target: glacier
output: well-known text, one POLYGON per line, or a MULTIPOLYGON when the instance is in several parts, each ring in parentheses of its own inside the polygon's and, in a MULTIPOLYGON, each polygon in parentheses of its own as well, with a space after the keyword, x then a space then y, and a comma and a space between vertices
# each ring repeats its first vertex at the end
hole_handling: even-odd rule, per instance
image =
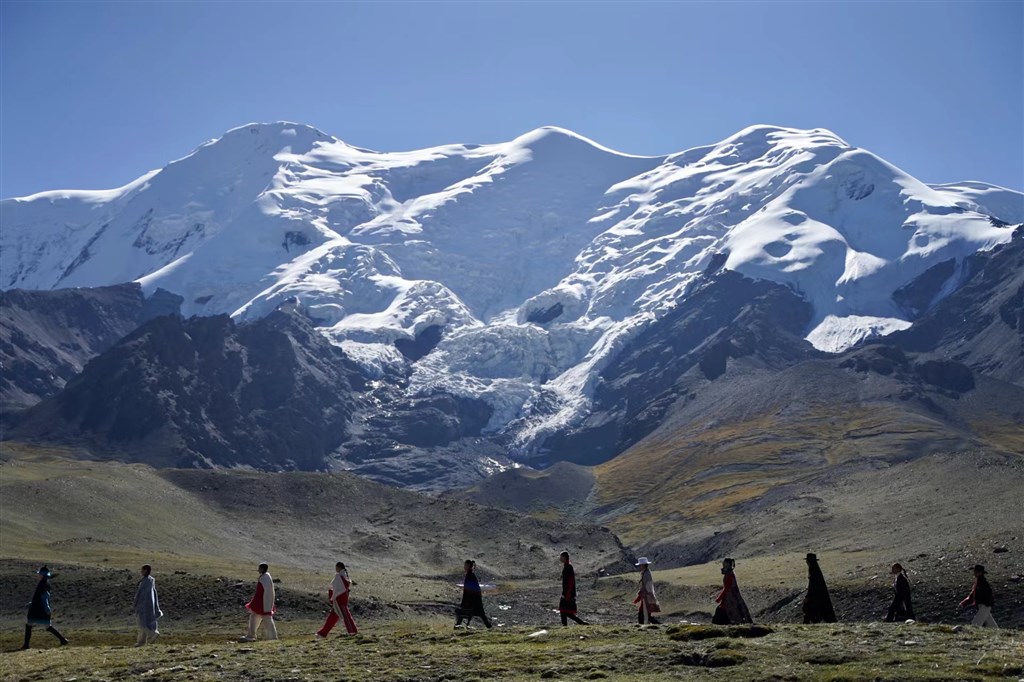
POLYGON ((529 452, 550 433, 584 416, 602 367, 638 332, 678 304, 709 266, 788 285, 811 303, 816 315, 805 337, 819 349, 836 353, 865 338, 907 328, 913 322, 891 295, 936 263, 986 250, 1011 239, 1011 224, 1024 221, 1024 194, 976 181, 928 186, 868 151, 852 146, 830 131, 755 125, 717 143, 666 156, 636 156, 611 150, 568 130, 547 126, 500 144, 457 144, 407 152, 380 152, 358 148, 307 125, 282 122, 241 126, 119 189, 50 191, 0 202, 0 287, 36 289, 91 287, 137 280, 147 293, 162 288, 183 296, 185 315, 229 314, 241 321, 262 317, 286 301, 297 300, 322 333, 374 376, 391 367, 408 367, 410 395, 442 391, 485 399, 494 409, 488 430, 507 433, 513 451, 529 452), (405 341, 430 351, 408 357, 395 346, 405 341))

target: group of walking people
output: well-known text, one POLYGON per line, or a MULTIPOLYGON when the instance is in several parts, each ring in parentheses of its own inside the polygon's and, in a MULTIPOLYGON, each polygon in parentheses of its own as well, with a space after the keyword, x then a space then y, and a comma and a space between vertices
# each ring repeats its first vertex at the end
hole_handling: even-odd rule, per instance
MULTIPOLYGON (((809 552, 805 558, 808 568, 808 585, 802 605, 803 620, 804 624, 825 623, 835 623, 837 619, 823 574, 815 554, 809 552)), ((734 573, 736 561, 727 557, 723 562, 723 588, 716 600, 718 606, 711 622, 717 624, 752 623, 749 611, 739 591, 734 573)), ((994 602, 992 590, 987 580, 985 566, 975 565, 972 570, 976 579, 970 593, 959 605, 962 609, 974 605, 978 611, 972 621, 972 625, 998 627, 991 613, 994 602)), ((900 563, 894 563, 889 571, 893 579, 893 598, 885 618, 886 623, 915 619, 911 595, 911 585, 906 571, 900 563)))
MULTIPOLYGON (((267 563, 260 563, 254 595, 244 606, 249 613, 247 632, 239 641, 255 641, 261 629, 264 639, 276 640, 278 635, 274 618, 276 611, 276 590, 267 563)), ((163 615, 151 566, 143 565, 133 604, 138 628, 137 647, 154 642, 159 637, 158 622, 163 615)), ((344 562, 336 562, 334 580, 326 587, 330 610, 322 627, 315 633, 318 639, 326 638, 338 622, 342 622, 349 636, 359 632, 348 606, 351 587, 357 585, 350 578, 344 562)), ((753 623, 750 612, 740 592, 735 573, 736 561, 728 557, 722 561, 723 588, 715 598, 717 606, 712 619, 714 625, 753 623)), ((808 585, 802 605, 803 623, 831 623, 837 620, 825 580, 815 554, 810 553, 805 557, 808 568, 808 585)), ((49 580, 56 576, 44 565, 37 571, 38 579, 28 610, 22 649, 29 649, 33 628, 41 625, 64 646, 70 642, 53 626, 49 580)), ((480 618, 486 628, 493 627, 483 605, 483 588, 475 573, 475 560, 465 560, 462 599, 455 611, 457 628, 468 626, 474 617, 480 618)), ((639 624, 657 624, 661 607, 656 594, 650 560, 641 556, 634 566, 641 572, 634 604, 638 607, 637 620, 639 624)), ((978 612, 972 621, 973 625, 997 627, 991 612, 994 602, 992 589, 987 580, 984 565, 974 565, 975 582, 970 593, 960 604, 961 608, 975 606, 978 612)), ((567 627, 569 620, 581 625, 589 624, 578 615, 575 572, 568 551, 562 551, 559 557, 562 568, 558 611, 562 625, 567 627)), ((886 622, 914 619, 910 581, 902 565, 896 562, 891 568, 894 596, 886 616, 886 622)))
MULTIPOLYGON (((276 611, 276 593, 273 579, 270 574, 268 564, 262 562, 258 567, 259 576, 253 596, 245 606, 249 613, 248 628, 246 634, 239 640, 246 642, 256 641, 259 631, 262 627, 264 639, 271 640, 279 639, 274 618, 276 611)), ((355 583, 350 579, 345 563, 338 561, 335 566, 335 575, 327 589, 327 599, 330 606, 330 610, 322 627, 316 633, 316 639, 325 639, 339 621, 343 622, 348 635, 354 635, 359 632, 348 606, 349 602, 350 589, 355 583)))

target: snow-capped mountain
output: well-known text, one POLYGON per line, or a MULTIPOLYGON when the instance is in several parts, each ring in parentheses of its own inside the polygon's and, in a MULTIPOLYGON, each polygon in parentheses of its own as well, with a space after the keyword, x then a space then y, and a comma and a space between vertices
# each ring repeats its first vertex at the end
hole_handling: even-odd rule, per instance
MULTIPOLYGON (((709 265, 787 285, 811 303, 814 313, 805 337, 819 349, 838 352, 866 337, 908 328, 912 319, 892 295, 937 263, 956 261, 1011 239, 1011 224, 1024 220, 1024 194, 976 182, 929 187, 869 152, 851 146, 829 131, 754 126, 719 143, 667 156, 639 157, 613 151, 564 129, 542 128, 500 145, 453 145, 403 153, 383 153, 356 148, 305 125, 277 123, 244 125, 121 188, 103 191, 53 191, 1 202, 0 286, 36 289, 101 286, 137 280, 148 293, 161 288, 182 296, 185 315, 229 314, 241 321, 261 318, 287 299, 297 298, 320 330, 372 374, 413 360, 410 395, 442 390, 487 401, 494 409, 488 428, 494 432, 513 424, 513 448, 528 450, 553 431, 584 416, 600 370, 635 335, 678 305, 709 265)), ((956 289, 956 271, 938 297, 956 289)))

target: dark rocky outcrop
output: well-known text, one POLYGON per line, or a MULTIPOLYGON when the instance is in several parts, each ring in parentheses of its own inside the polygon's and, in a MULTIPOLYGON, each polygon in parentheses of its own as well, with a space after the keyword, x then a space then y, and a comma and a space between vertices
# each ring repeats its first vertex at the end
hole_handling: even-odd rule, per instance
MULTIPOLYGON (((494 410, 484 401, 441 393, 424 396, 408 396, 406 374, 392 371, 370 383, 348 356, 318 331, 301 306, 288 301, 266 318, 239 326, 227 316, 182 318, 172 314, 152 319, 97 356, 59 392, 34 407, 9 418, 8 440, 78 445, 90 455, 145 462, 157 466, 247 466, 269 470, 317 470, 342 465, 368 477, 394 485, 432 489, 474 483, 496 467, 510 465, 503 448, 481 435, 494 410)), ((110 290, 75 290, 69 298, 85 308, 80 310, 62 300, 58 311, 77 311, 78 319, 65 315, 68 338, 88 338, 89 324, 101 328, 108 308, 120 314, 136 301, 137 287, 127 286, 110 290)), ((44 318, 52 292, 24 292, 29 301, 16 311, 27 319, 44 318)), ((138 312, 148 315, 171 310, 161 295, 142 302, 138 312)), ((424 353, 440 337, 440 327, 429 327, 418 338, 424 353)), ((34 358, 20 354, 20 345, 10 351, 23 367, 33 368, 34 358)), ((109 314, 125 328, 132 326, 130 317, 109 314)))
POLYGON ((818 354, 802 337, 811 316, 811 306, 791 290, 779 284, 746 278, 733 271, 722 270, 708 278, 673 311, 638 335, 604 370, 594 394, 592 412, 578 427, 551 437, 544 445, 549 458, 593 465, 613 457, 658 427, 669 408, 683 392, 677 382, 695 366, 708 382, 723 376, 730 360, 751 356, 767 366, 781 367, 818 354))
POLYGON ((299 311, 280 309, 262 320, 238 327, 228 316, 183 319, 177 316, 163 316, 150 321, 93 361, 58 394, 19 416, 9 436, 21 440, 43 438, 50 442, 83 442, 96 453, 172 466, 249 465, 265 469, 319 469, 348 435, 348 424, 365 381, 359 370, 340 349, 328 342, 299 311))
POLYGON ((893 298, 900 307, 910 315, 915 317, 926 311, 939 295, 943 288, 956 271, 957 263, 956 259, 949 259, 933 266, 909 283, 893 293, 893 298))
POLYGON ((4 370, 0 374, 0 409, 8 416, 13 412, 30 406, 56 393, 94 357, 106 350, 147 320, 157 316, 177 313, 183 299, 160 289, 147 300, 138 284, 128 284, 88 289, 67 289, 47 291, 10 290, 0 293, 0 361, 4 370))
POLYGON ((399 338, 395 341, 395 345, 405 358, 412 362, 419 360, 426 355, 436 347, 442 338, 444 330, 442 326, 436 325, 432 325, 425 328, 412 339, 399 338))
POLYGON ((1011 241, 988 251, 971 256, 965 260, 965 281, 960 287, 921 316, 909 329, 889 335, 885 341, 909 352, 926 353, 939 359, 952 360, 966 365, 976 371, 1024 386, 1024 225, 1017 228, 1011 241))
POLYGON ((531 310, 525 319, 529 322, 542 325, 551 322, 560 316, 564 312, 564 308, 561 302, 557 302, 549 307, 531 310))

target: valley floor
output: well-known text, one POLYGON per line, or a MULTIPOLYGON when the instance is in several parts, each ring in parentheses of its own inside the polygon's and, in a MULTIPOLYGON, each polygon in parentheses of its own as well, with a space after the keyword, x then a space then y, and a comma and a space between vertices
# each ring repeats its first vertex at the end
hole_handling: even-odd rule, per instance
POLYGON ((782 625, 726 628, 702 625, 556 627, 538 635, 537 629, 519 627, 455 630, 448 623, 412 621, 366 627, 358 636, 313 640, 314 623, 293 623, 281 629, 289 633, 280 641, 243 644, 231 640, 234 633, 177 633, 145 648, 130 648, 131 632, 77 631, 71 647, 56 648, 42 637, 39 650, 10 652, 17 645, 10 629, 1 636, 0 677, 10 682, 61 679, 78 681, 159 680, 335 680, 414 681, 642 679, 871 680, 955 680, 1016 679, 1024 676, 1024 642, 1019 631, 912 624, 845 624, 825 626, 782 625))

